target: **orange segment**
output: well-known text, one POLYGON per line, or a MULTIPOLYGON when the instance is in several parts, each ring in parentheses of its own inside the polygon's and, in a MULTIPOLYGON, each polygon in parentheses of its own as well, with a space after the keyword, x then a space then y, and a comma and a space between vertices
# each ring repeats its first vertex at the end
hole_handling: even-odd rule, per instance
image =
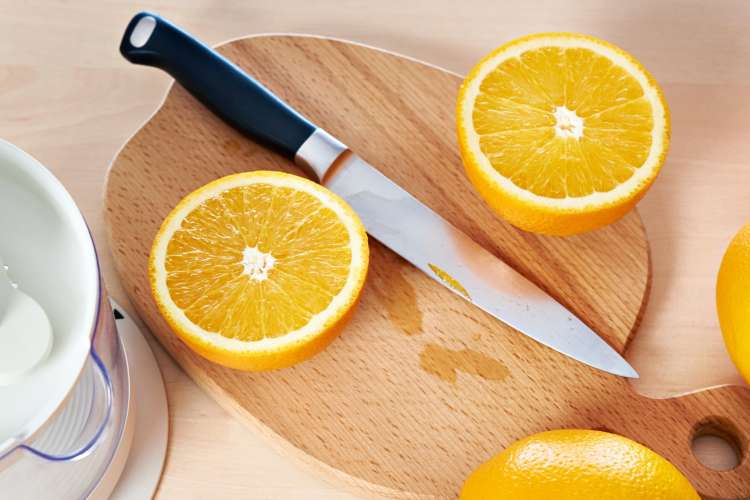
POLYGON ((620 49, 600 40, 576 34, 552 33, 525 37, 500 47, 476 66, 465 80, 458 98, 458 130, 461 153, 468 175, 480 193, 497 212, 513 224, 527 230, 558 235, 573 234, 597 228, 614 221, 633 207, 654 180, 665 158, 669 137, 669 123, 666 105, 659 87, 637 61, 620 49))
POLYGON ((337 196, 319 185, 289 174, 260 171, 226 177, 213 182, 189 195, 170 213, 156 237, 151 254, 152 290, 162 313, 179 337, 204 356, 228 366, 244 369, 264 369, 290 365, 320 350, 333 338, 359 295, 366 275, 368 252, 364 228, 354 212, 337 196))

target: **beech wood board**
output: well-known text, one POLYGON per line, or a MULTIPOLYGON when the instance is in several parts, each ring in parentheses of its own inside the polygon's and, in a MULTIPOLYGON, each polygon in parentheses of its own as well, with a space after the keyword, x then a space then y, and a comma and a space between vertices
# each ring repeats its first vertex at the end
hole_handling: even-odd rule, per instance
MULTIPOLYGON (((352 322, 325 352, 296 367, 268 373, 246 373, 217 366, 193 353, 171 332, 151 297, 146 267, 151 242, 163 219, 185 194, 218 177, 242 171, 271 168, 302 175, 292 163, 249 140, 219 120, 178 85, 172 86, 162 106, 120 151, 110 167, 105 192, 105 214, 114 260, 126 291, 151 331, 183 368, 216 401, 288 453, 363 496, 385 498, 456 498, 464 479, 475 467, 519 438, 551 428, 588 428, 608 430, 637 440, 669 459, 682 470, 705 498, 750 498, 750 463, 748 456, 750 390, 739 387, 719 387, 659 401, 636 394, 627 380, 594 370, 532 341, 442 287, 371 238, 371 262, 366 288, 352 322), (702 432, 727 436, 737 447, 741 462, 733 471, 715 471, 702 466, 691 453, 691 439, 702 432)), ((219 46, 219 51, 470 236, 556 297, 623 353, 637 327, 649 296, 650 266, 647 237, 637 211, 603 230, 568 238, 545 237, 522 232, 496 218, 471 187, 462 169, 455 137, 455 100, 462 77, 425 63, 358 44, 311 36, 264 35, 236 40, 219 46)))

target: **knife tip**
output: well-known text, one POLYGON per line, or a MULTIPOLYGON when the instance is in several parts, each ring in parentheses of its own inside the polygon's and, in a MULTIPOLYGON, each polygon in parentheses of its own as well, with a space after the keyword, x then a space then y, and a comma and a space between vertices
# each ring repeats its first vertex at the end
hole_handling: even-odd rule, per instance
POLYGON ((628 362, 621 358, 621 362, 617 366, 607 370, 608 371, 613 374, 627 378, 636 379, 640 378, 638 373, 628 362))

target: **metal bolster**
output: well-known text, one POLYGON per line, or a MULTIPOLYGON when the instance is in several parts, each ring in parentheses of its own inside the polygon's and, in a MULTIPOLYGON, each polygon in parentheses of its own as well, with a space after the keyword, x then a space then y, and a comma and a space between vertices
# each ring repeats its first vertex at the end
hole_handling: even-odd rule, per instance
POLYGON ((306 171, 307 173, 316 177, 318 181, 322 181, 325 174, 334 162, 348 147, 321 128, 317 128, 305 141, 296 152, 294 159, 295 163, 306 171))

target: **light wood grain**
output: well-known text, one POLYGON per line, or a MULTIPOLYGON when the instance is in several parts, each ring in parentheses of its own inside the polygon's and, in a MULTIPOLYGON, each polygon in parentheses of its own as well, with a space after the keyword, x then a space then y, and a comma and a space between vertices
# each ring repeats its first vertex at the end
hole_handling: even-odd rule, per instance
MULTIPOLYGON (((237 134, 175 84, 161 108, 118 154, 110 169, 105 196, 105 210, 112 251, 126 291, 151 330, 187 372, 223 406, 290 453, 362 495, 378 497, 454 498, 468 472, 515 440, 537 431, 564 427, 608 429, 642 442, 679 466, 704 496, 727 499, 750 495, 750 462, 744 461, 733 471, 715 472, 699 464, 690 450, 691 437, 702 430, 730 434, 745 455, 750 428, 743 417, 750 409, 750 391, 743 388, 716 389, 667 400, 653 400, 637 395, 625 380, 590 369, 524 337, 440 286, 373 240, 368 283, 351 325, 325 352, 293 368, 258 375, 221 368, 193 353, 175 337, 159 314, 149 290, 146 262, 152 239, 167 213, 187 193, 215 178, 239 171, 271 168, 299 173, 291 163, 237 134)), ((457 154, 452 107, 461 78, 443 70, 364 46, 316 37, 260 36, 229 42, 219 50, 320 126, 333 133, 403 187, 552 294, 623 351, 640 318, 649 289, 649 252, 644 230, 636 211, 606 229, 571 238, 542 237, 518 230, 496 218, 467 183, 457 154)))
MULTIPOLYGON (((588 33, 612 41, 636 55, 664 86, 673 117, 672 149, 663 173, 639 208, 649 236, 653 263, 651 299, 636 337, 626 355, 643 377, 633 385, 638 392, 661 397, 719 384, 742 384, 725 351, 716 320, 713 294, 716 273, 723 250, 734 232, 750 217, 750 144, 747 140, 747 118, 750 111, 750 65, 750 37, 746 34, 750 5, 744 0, 677 0, 616 2, 607 0, 500 2, 396 1, 199 0, 133 2, 124 0, 30 1, 0 0, 0 137, 12 141, 36 156, 65 183, 86 216, 98 245, 108 289, 117 300, 129 307, 111 262, 101 215, 101 194, 105 170, 116 151, 161 102, 170 80, 154 70, 131 67, 115 50, 128 19, 138 10, 148 8, 165 16, 212 44, 257 32, 307 32, 356 40, 430 61, 463 74, 486 52, 511 38, 532 32, 566 30, 588 33)), ((170 449, 158 499, 249 498, 351 499, 356 498, 299 469, 213 403, 168 357, 156 342, 152 342, 165 376, 170 406, 170 449)), ((714 458, 727 462, 727 456, 717 453, 714 458)))

